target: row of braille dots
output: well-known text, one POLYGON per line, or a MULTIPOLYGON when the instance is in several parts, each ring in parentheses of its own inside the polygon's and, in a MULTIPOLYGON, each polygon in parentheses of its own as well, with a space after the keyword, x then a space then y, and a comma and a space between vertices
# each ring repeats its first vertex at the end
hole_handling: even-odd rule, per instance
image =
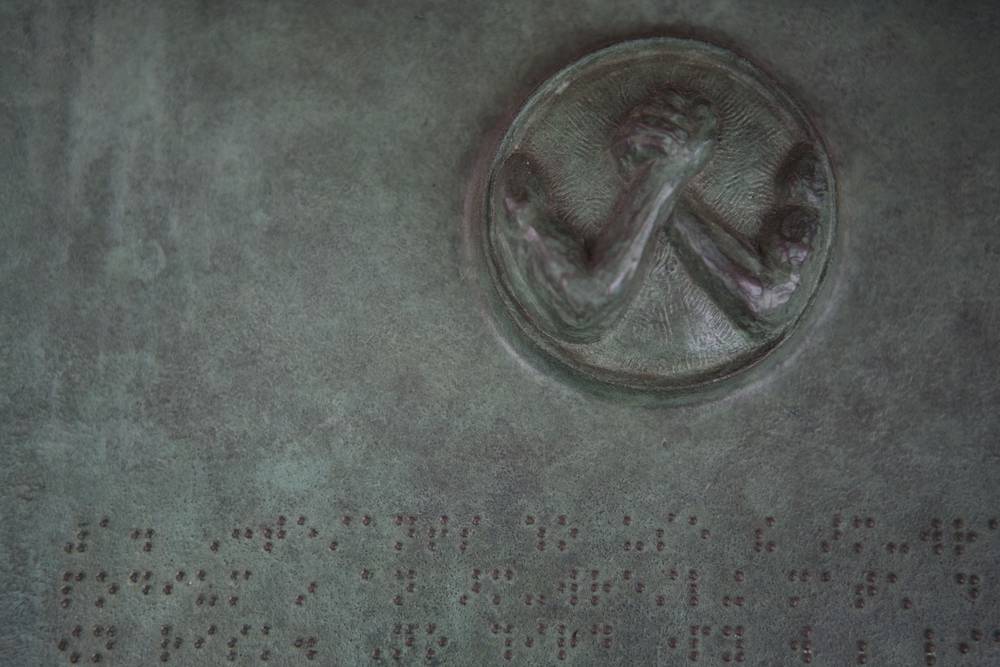
MULTIPOLYGON (((833 548, 833 542, 839 542, 845 535, 845 531, 852 527, 856 529, 874 529, 877 524, 876 518, 870 516, 866 518, 856 515, 852 519, 849 526, 842 515, 835 514, 832 521, 832 531, 829 539, 821 541, 820 548, 823 553, 830 553, 833 548)), ((909 553, 909 543, 899 543, 889 542, 885 546, 887 552, 905 554, 909 553)), ((861 554, 864 550, 864 538, 854 540, 850 549, 856 554, 861 554)))
MULTIPOLYGON (((642 552, 647 549, 646 543, 641 540, 626 540, 623 544, 623 550, 627 552, 630 551, 642 552)), ((656 552, 662 552, 666 546, 665 541, 665 529, 661 527, 657 527, 655 533, 656 542, 655 547, 656 552)), ((699 534, 701 539, 706 540, 710 538, 711 534, 708 528, 701 528, 699 534)), ((695 528, 699 522, 697 516, 692 515, 687 518, 687 524, 695 528)), ((630 515, 625 515, 622 522, 624 526, 631 526, 635 523, 630 515)), ((667 518, 667 523, 674 523, 677 518, 676 513, 668 513, 667 518)))
MULTIPOLYGON (((262 525, 258 533, 263 537, 262 549, 270 553, 275 546, 274 540, 285 540, 289 535, 291 525, 285 515, 280 515, 275 522, 276 526, 262 525)), ((86 541, 91 532, 82 527, 76 534, 76 541, 65 543, 64 550, 68 553, 81 553, 87 551, 88 545, 86 541)), ((438 520, 442 527, 428 529, 428 546, 432 551, 435 547, 435 540, 447 537, 449 519, 448 515, 441 515, 438 520)), ((130 536, 135 541, 142 540, 142 551, 151 552, 154 546, 152 539, 155 533, 152 528, 132 529, 130 536)), ((359 518, 346 514, 340 517, 340 524, 347 528, 357 524, 367 527, 374 525, 375 521, 371 515, 363 515, 359 518)), ((418 517, 399 514, 395 517, 395 525, 409 525, 408 534, 411 538, 416 537, 415 524, 418 517)), ((233 528, 231 535, 235 539, 252 540, 256 533, 252 527, 233 528)), ((460 530, 461 542, 458 549, 464 551, 468 548, 469 527, 464 527, 460 530)), ((319 529, 310 526, 305 534, 310 538, 319 538, 319 529)), ((221 547, 221 540, 213 540, 209 546, 211 551, 218 552, 221 547)), ((306 523, 306 517, 300 515, 294 523, 303 528, 306 523)), ((98 524, 103 528, 109 527, 110 521, 108 517, 103 517, 98 524)), ((478 526, 482 518, 476 514, 471 521, 471 526, 478 526)), ((335 552, 338 543, 333 540, 330 544, 330 550, 335 552)), ((395 549, 402 550, 402 542, 396 542, 395 549)))
MULTIPOLYGON (((186 643, 180 635, 173 634, 173 627, 165 624, 161 629, 161 636, 160 647, 162 651, 159 657, 161 662, 169 662, 172 656, 169 649, 176 653, 185 647, 186 643)), ((292 643, 292 647, 308 660, 314 660, 318 655, 317 645, 319 640, 313 635, 312 637, 297 637, 292 643)), ((212 640, 218 633, 218 627, 214 624, 208 626, 205 635, 197 635, 191 643, 194 649, 199 650, 207 647, 212 640)), ((238 647, 240 638, 234 635, 226 639, 225 646, 227 650, 226 658, 230 661, 235 661, 239 656, 238 647)), ((263 648, 257 656, 262 661, 267 662, 274 656, 271 648, 263 648)), ((245 638, 250 636, 252 628, 249 624, 243 624, 238 633, 245 638)), ((260 629, 260 634, 265 637, 270 635, 272 628, 268 625, 263 625, 260 629)))
MULTIPOLYGON (((288 519, 283 515, 278 515, 274 526, 267 524, 261 526, 256 533, 252 527, 238 528, 233 528, 231 532, 232 539, 252 541, 256 535, 262 539, 261 547, 264 551, 269 553, 273 551, 275 544, 274 540, 284 540, 288 537, 291 526, 288 519)), ((319 537, 319 530, 311 525, 305 533, 308 538, 313 539, 319 537)), ((307 522, 306 516, 299 515, 294 524, 304 529, 307 522)), ((221 545, 220 541, 214 539, 209 546, 211 551, 218 552, 221 545)), ((370 517, 365 517, 371 522, 370 517)))
MULTIPOLYGON (((63 549, 67 553, 82 553, 86 552, 88 548, 88 544, 86 540, 90 537, 90 531, 85 528, 80 528, 76 534, 76 542, 67 542, 63 549)), ((134 541, 142 541, 142 551, 147 552, 151 552, 154 546, 152 541, 155 531, 151 528, 141 529, 137 528, 130 531, 130 538, 134 541)), ((109 527, 110 523, 108 518, 104 517, 99 521, 98 525, 103 528, 109 527)))
MULTIPOLYGON (((771 540, 765 541, 765 535, 766 529, 761 527, 754 528, 754 543, 753 550, 758 553, 763 552, 772 553, 777 550, 777 545, 775 541, 771 540)), ((773 528, 776 523, 776 519, 772 516, 765 517, 765 524, 767 529, 773 528)))
MULTIPOLYGON (((953 542, 953 552, 957 557, 965 553, 966 545, 976 542, 979 537, 978 533, 974 530, 966 528, 965 520, 961 518, 956 518, 951 521, 950 526, 952 530, 949 534, 953 542)), ((946 529, 943 521, 937 517, 930 520, 930 528, 922 530, 920 534, 921 541, 931 543, 933 552, 937 555, 943 555, 945 548, 946 529)), ((994 518, 989 520, 988 525, 990 530, 997 530, 1000 522, 994 518)))
MULTIPOLYGON (((549 544, 548 540, 552 537, 549 532, 550 529, 540 525, 539 519, 533 515, 527 515, 525 518, 525 525, 535 527, 536 537, 535 547, 537 551, 545 551, 549 544)), ((570 540, 576 540, 579 535, 579 529, 575 526, 569 526, 570 521, 566 515, 562 514, 556 517, 555 522, 559 530, 566 531, 570 540)), ((560 534, 556 542, 556 546, 559 551, 566 551, 569 547, 569 543, 565 538, 565 536, 560 534)))
POLYGON ((154 549, 153 539, 155 532, 153 528, 144 528, 146 529, 134 528, 129 535, 132 541, 137 542, 142 541, 142 552, 149 553, 154 549))
MULTIPOLYGON (((739 607, 743 607, 745 603, 745 598, 741 595, 725 595, 722 599, 722 606, 727 607, 734 606, 739 607)), ((734 581, 739 584, 741 584, 745 581, 746 577, 743 570, 734 570, 734 581)))
MULTIPOLYGON (((828 571, 823 571, 815 575, 805 568, 801 570, 789 570, 787 576, 789 582, 807 584, 813 581, 817 581, 823 583, 828 583, 832 581, 832 574, 828 571)), ((792 607, 798 607, 801 601, 801 596, 796 595, 789 598, 789 605, 792 607)))
POLYGON ((59 592, 62 597, 59 605, 64 609, 68 608, 72 602, 72 594, 74 590, 74 583, 78 584, 83 582, 86 578, 86 573, 82 571, 77 572, 65 571, 62 577, 62 583, 60 587, 59 592))
MULTIPOLYGON (((558 590, 562 594, 568 590, 570 594, 569 603, 574 606, 579 602, 577 594, 586 589, 575 581, 579 574, 579 570, 574 569, 569 572, 570 583, 560 579, 558 590)), ((596 583, 601 571, 595 569, 590 571, 592 581, 589 585, 592 605, 597 605, 599 601, 598 592, 610 593, 613 589, 613 585, 609 579, 600 584, 596 583)), ((692 568, 687 574, 689 602, 690 606, 699 606, 699 572, 692 568)), ((722 606, 745 606, 745 597, 738 595, 727 595, 722 598, 722 606)), ((634 584, 629 583, 629 588, 640 594, 646 591, 646 584, 636 579, 634 584)), ((524 603, 530 606, 534 600, 544 604, 544 596, 533 596, 527 593, 524 603)), ((745 582, 745 574, 741 569, 734 572, 734 580, 738 583, 745 582)), ((680 578, 680 572, 675 568, 670 568, 668 575, 672 581, 680 578)), ((622 578, 626 581, 633 581, 633 572, 627 569, 622 571, 622 578)), ((656 606, 664 606, 666 597, 659 593, 656 598, 656 606)), ((830 581, 829 572, 822 574, 822 581, 830 581)), ((807 571, 802 571, 803 579, 808 579, 809 575, 807 571)), ((473 583, 473 592, 479 593, 479 587, 473 583)), ((464 605, 468 596, 463 596, 460 602, 464 605)))
MULTIPOLYGON (((864 582, 856 583, 854 587, 854 607, 858 609, 865 608, 865 598, 873 598, 879 594, 879 574, 873 570, 868 570, 864 576, 864 582)), ((894 585, 898 583, 898 578, 896 574, 891 572, 885 575, 884 580, 888 585, 894 585)), ((900 603, 903 609, 910 610, 913 606, 912 600, 908 597, 903 597, 900 603)))
MULTIPOLYGON (((60 603, 62 607, 67 609, 70 605, 74 582, 79 583, 87 579, 84 571, 75 572, 68 571, 63 574, 63 584, 60 589, 60 593, 64 596, 60 603)), ((154 589, 152 571, 142 572, 134 569, 127 578, 130 583, 137 585, 142 584, 140 592, 145 595, 149 595, 154 589)), ((117 582, 108 582, 108 573, 102 570, 95 575, 94 579, 103 586, 107 583, 106 594, 113 596, 119 593, 121 589, 117 582)), ((210 606, 215 606, 219 596, 213 595, 207 596, 203 593, 199 592, 196 603, 200 606, 206 603, 210 606)), ((158 589, 165 595, 171 595, 174 591, 174 584, 169 580, 158 589)), ((248 581, 251 574, 248 569, 240 573, 234 570, 231 577, 235 581, 241 578, 248 581)), ((188 575, 182 570, 174 574, 174 580, 178 583, 182 583, 188 580, 188 575)), ((100 595, 95 600, 94 605, 99 608, 103 608, 106 603, 106 598, 100 595)), ((199 570, 193 577, 199 581, 205 581, 207 574, 204 570, 199 570)), ((235 606, 239 596, 230 596, 229 601, 230 606, 235 606)))
MULTIPOLYGON (((689 569, 686 579, 688 588, 688 606, 698 606, 700 602, 699 593, 699 585, 700 576, 697 570, 689 569)), ((745 599, 741 596, 725 596, 723 600, 723 606, 743 606, 745 599)), ((678 581, 681 577, 678 568, 671 568, 667 573, 671 581, 678 581)), ((666 601, 666 595, 658 594, 655 599, 656 605, 660 607, 664 606, 666 601)), ((646 587, 638 581, 635 589, 637 593, 642 593, 646 587)), ((622 577, 627 581, 633 577, 631 571, 625 570, 622 577)), ((742 571, 737 571, 737 582, 743 582, 743 576, 742 571)))
MULTIPOLYGON (((688 584, 688 602, 690 607, 698 606, 700 601, 699 594, 699 584, 700 576, 696 569, 690 569, 687 576, 688 584)), ((672 578, 677 578, 674 572, 671 573, 672 578)))
MULTIPOLYGON (((449 525, 453 522, 448 515, 440 515, 437 520, 438 526, 428 526, 426 530, 427 541, 426 545, 428 550, 437 551, 438 540, 442 540, 450 536, 449 525)), ((392 521, 395 525, 401 527, 405 526, 406 538, 416 540, 418 536, 418 530, 416 526, 418 519, 416 515, 409 515, 397 514, 392 521)), ((470 525, 461 527, 458 534, 460 538, 458 549, 464 553, 468 548, 468 540, 473 529, 481 524, 481 519, 480 515, 474 515, 470 521, 470 525)), ((404 544, 401 540, 395 540, 392 549, 398 552, 403 550, 404 544)), ((336 549, 335 542, 330 549, 336 549)))
MULTIPOLYGON (((74 540, 66 542, 63 548, 66 554, 79 553, 85 553, 88 548, 88 540, 91 536, 90 531, 85 527, 89 524, 83 523, 75 533, 74 540)), ((106 529, 110 526, 110 518, 104 517, 97 522, 99 527, 106 529)))
MULTIPOLYGON (((568 633, 566 624, 555 624, 556 636, 555 644, 556 656, 559 660, 565 660, 568 656, 567 649, 571 650, 577 648, 581 643, 582 629, 575 629, 568 633)), ((513 659, 515 642, 513 635, 515 630, 512 624, 503 625, 498 623, 492 623, 489 630, 495 635, 504 635, 504 648, 503 659, 508 660, 513 659)), ((613 647, 613 626, 609 624, 592 624, 589 630, 590 635, 600 648, 607 650, 613 647)), ((550 629, 547 623, 539 621, 535 627, 537 635, 545 637, 550 629)), ((529 635, 524 638, 523 644, 526 649, 531 649, 543 642, 537 641, 529 635)))
MULTIPOLYGON (((417 575, 416 570, 412 569, 405 570, 397 569, 395 573, 396 579, 401 582, 405 582, 404 590, 406 594, 411 594, 415 593, 417 575)), ((402 594, 396 594, 392 600, 393 604, 400 606, 404 603, 404 598, 402 594)), ((364 575, 364 570, 362 574, 364 575)))
MULTIPOLYGON (((558 583, 558 593, 569 593, 568 602, 571 606, 575 606, 579 603, 580 595, 586 596, 588 589, 588 584, 584 583, 585 578, 579 570, 575 568, 568 573, 569 582, 565 579, 560 579, 558 583)), ((590 577, 589 590, 590 594, 589 601, 592 606, 599 605, 601 597, 597 593, 602 592, 609 595, 613 588, 611 579, 606 579, 599 584, 600 570, 592 568, 589 573, 590 577)), ((635 579, 634 590, 638 593, 644 592, 645 584, 641 581, 635 579)), ((631 583, 633 579, 631 570, 623 570, 622 579, 631 583)))
MULTIPOLYGON (((514 571, 509 568, 502 569, 494 568, 487 576, 480 568, 472 568, 470 575, 471 582, 469 591, 477 596, 483 591, 482 582, 491 578, 495 582, 501 583, 514 581, 515 575, 514 571)), ((535 595, 530 593, 525 595, 524 600, 527 607, 533 604, 545 605, 545 595, 535 595)), ((494 592, 490 599, 495 606, 501 604, 502 598, 499 592, 494 592)), ((469 594, 462 594, 458 600, 460 605, 466 606, 470 599, 469 594)))
POLYGON ((64 637, 57 642, 57 649, 61 652, 66 653, 68 661, 73 664, 80 663, 84 658, 80 651, 78 644, 82 643, 85 634, 92 635, 97 648, 89 650, 89 663, 102 663, 106 655, 100 651, 110 652, 114 650, 116 645, 117 628, 113 625, 95 625, 89 633, 85 633, 82 625, 75 625, 69 633, 72 639, 64 637))
MULTIPOLYGON (((60 603, 63 608, 69 608, 71 601, 70 596, 73 590, 72 582, 81 583, 86 579, 86 573, 82 571, 74 573, 70 571, 66 571, 63 575, 63 585, 60 589, 60 593, 64 596, 60 603)), ((108 595, 116 595, 120 590, 119 584, 115 582, 111 582, 107 587, 106 591, 108 595)), ((103 585, 107 583, 108 573, 102 570, 95 575, 95 580, 103 585)), ((95 606, 101 608, 105 606, 106 601, 103 596, 98 596, 95 600, 95 606)), ((133 572, 130 580, 134 583, 138 582, 139 572, 133 572)), ((152 590, 151 584, 144 587, 143 592, 147 594, 152 590)), ((152 572, 146 572, 144 579, 148 581, 152 576, 152 572)))
MULTIPOLYGON (((558 590, 561 593, 569 592, 568 602, 572 606, 577 606, 581 595, 586 598, 587 584, 578 583, 579 570, 574 568, 569 574, 569 583, 564 579, 559 581, 558 590)), ((602 584, 597 581, 600 575, 600 570, 592 569, 590 575, 589 591, 591 595, 589 601, 592 606, 599 605, 601 597, 596 593, 603 592, 607 594, 611 593, 614 587, 610 579, 605 579, 602 584)), ((647 589, 647 585, 641 580, 635 577, 632 570, 624 569, 621 576, 623 581, 627 582, 628 589, 642 595, 647 589)), ((698 584, 699 576, 697 571, 692 569, 688 572, 689 592, 689 601, 692 606, 698 606, 698 584)), ((739 606, 744 605, 744 600, 741 596, 733 597, 727 596, 724 600, 724 605, 728 606, 732 604, 739 606)), ((658 593, 655 599, 657 606, 665 606, 666 596, 658 593)), ((670 570, 670 578, 676 581, 679 577, 679 573, 675 568, 670 570)))
MULTIPOLYGON (((155 577, 151 571, 140 572, 134 569, 127 578, 130 583, 136 585, 142 584, 141 593, 147 595, 154 590, 153 582, 155 577)), ((195 580, 199 582, 205 582, 208 574, 204 569, 200 569, 190 579, 185 571, 179 570, 172 579, 178 583, 195 580)), ((208 594, 199 591, 195 600, 197 606, 206 605, 210 607, 216 606, 220 595, 213 593, 208 594)), ((252 574, 250 570, 233 570, 229 576, 233 582, 250 580, 252 574)), ((174 591, 174 585, 169 579, 159 588, 164 595, 171 595, 174 591)), ((233 594, 228 596, 227 600, 228 606, 236 606, 239 600, 239 596, 233 594)))
MULTIPOLYGON (((724 663, 741 663, 745 661, 744 644, 745 630, 743 626, 734 626, 725 625, 720 632, 724 639, 735 639, 734 650, 727 649, 722 653, 721 658, 724 663)), ((697 662, 702 655, 700 644, 702 639, 710 637, 713 632, 712 627, 708 625, 692 625, 689 629, 690 636, 688 640, 688 657, 690 661, 697 662)), ((675 637, 670 637, 667 642, 667 646, 671 649, 678 649, 682 643, 675 637)))
POLYGON ((965 591, 967 597, 971 600, 976 600, 979 596, 980 575, 973 573, 962 573, 960 572, 955 575, 955 583, 960 586, 968 586, 965 591))
POLYGON ((315 595, 318 590, 318 582, 314 581, 310 581, 306 587, 306 591, 297 595, 294 600, 294 604, 297 606, 304 606, 307 600, 307 595, 315 595))
MULTIPOLYGON (((939 648, 935 641, 936 637, 934 629, 928 628, 924 632, 924 652, 926 665, 936 665, 939 653, 939 648)), ((971 652, 973 645, 982 642, 985 636, 984 632, 978 628, 974 628, 969 631, 969 640, 963 640, 958 643, 955 648, 960 654, 965 655, 971 652), (970 639, 972 644, 968 643, 970 639)), ((992 637, 994 644, 1000 645, 1000 628, 994 630, 992 637)))
POLYGON ((807 663, 811 663, 814 656, 812 643, 813 635, 813 627, 808 625, 801 628, 801 639, 792 639, 790 642, 790 648, 792 652, 800 655, 802 662, 807 663))
POLYGON ((439 650, 448 646, 448 639, 445 634, 436 634, 438 629, 437 624, 431 622, 424 625, 416 623, 397 623, 393 629, 393 635, 402 636, 403 647, 390 646, 385 653, 381 647, 374 648, 371 655, 372 659, 380 661, 386 654, 394 660, 400 660, 407 653, 417 650, 417 635, 420 630, 425 630, 427 639, 424 645, 424 655, 427 660, 432 660, 436 657, 439 650))

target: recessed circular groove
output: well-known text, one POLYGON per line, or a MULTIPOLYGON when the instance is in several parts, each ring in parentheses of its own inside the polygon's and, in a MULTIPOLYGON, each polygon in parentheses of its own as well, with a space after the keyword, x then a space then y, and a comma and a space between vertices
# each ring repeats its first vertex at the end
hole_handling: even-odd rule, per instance
POLYGON ((582 58, 550 78, 530 96, 503 135, 475 191, 469 239, 479 258, 479 273, 500 331, 514 341, 518 350, 570 381, 604 391, 681 399, 726 385, 772 354, 796 330, 813 301, 826 270, 837 227, 835 178, 823 142, 799 106, 758 68, 728 50, 691 39, 654 38, 620 43, 582 58))

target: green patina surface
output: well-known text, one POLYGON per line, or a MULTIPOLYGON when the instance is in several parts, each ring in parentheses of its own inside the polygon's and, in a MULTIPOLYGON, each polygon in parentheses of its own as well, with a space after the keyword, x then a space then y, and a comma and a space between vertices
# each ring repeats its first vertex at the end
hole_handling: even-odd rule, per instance
POLYGON ((934 631, 938 664, 996 664, 1000 535, 990 528, 998 503, 1000 222, 997 9, 992 3, 714 2, 3 3, 0 9, 0 589, 0 664, 65 665, 73 652, 115 664, 221 664, 233 649, 237 664, 309 664, 367 664, 375 647, 408 663, 501 664, 509 635, 515 664, 558 664, 558 624, 566 625, 566 664, 683 664, 693 649, 710 665, 743 651, 747 664, 799 663, 803 640, 815 643, 815 664, 845 664, 865 652, 871 664, 923 664, 926 628, 934 631), (536 85, 581 54, 619 39, 656 34, 695 34, 747 55, 801 101, 825 140, 838 178, 841 235, 823 299, 792 353, 752 383, 710 400, 680 407, 640 406, 587 392, 522 362, 499 342, 463 258, 462 222, 478 150, 536 85), (598 569, 600 604, 585 610, 570 602, 571 570, 579 567, 580 604, 590 605, 590 569, 598 569), (651 589, 639 597, 623 570, 641 572, 651 589), (474 569, 500 573, 472 594, 474 569), (420 623, 414 648, 405 646, 407 623, 420 623), (710 628, 691 649, 690 625, 710 628), (528 593, 546 595, 544 607, 525 605, 528 593), (745 628, 739 648, 724 626, 745 628), (117 645, 106 649, 107 626, 114 625, 117 645))

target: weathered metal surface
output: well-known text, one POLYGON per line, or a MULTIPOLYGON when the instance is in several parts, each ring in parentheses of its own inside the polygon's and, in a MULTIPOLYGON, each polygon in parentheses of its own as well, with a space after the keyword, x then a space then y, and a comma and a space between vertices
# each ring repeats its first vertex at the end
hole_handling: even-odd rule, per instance
POLYGON ((990 665, 1000 661, 997 365, 1000 129, 995 3, 715 2, 315 3, 4 3, 0 9, 0 276, 0 517, 0 663, 5 665, 116 664, 397 664, 489 664, 789 664, 990 665), (680 406, 582 388, 578 377, 521 344, 488 301, 467 235, 492 153, 532 90, 587 53, 626 39, 694 36, 747 58, 807 111, 837 177, 838 223, 827 274, 806 319, 777 357, 728 389, 680 406))

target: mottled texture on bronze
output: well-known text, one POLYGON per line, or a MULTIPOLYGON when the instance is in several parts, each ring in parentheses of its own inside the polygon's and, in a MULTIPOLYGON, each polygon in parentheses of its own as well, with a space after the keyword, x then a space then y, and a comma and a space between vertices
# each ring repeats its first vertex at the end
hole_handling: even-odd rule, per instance
MULTIPOLYGON (((0 3, 0 666, 561 666, 856 665, 990 667, 1000 664, 1000 382, 1000 106, 997 2, 908 0, 583 0, 292 2, 7 0, 0 3), (637 389, 586 377, 525 334, 474 236, 499 145, 533 91, 564 68, 608 46, 664 36, 715 44, 746 59, 806 111, 818 137, 751 132, 727 155, 727 114, 750 107, 658 74, 619 102, 600 133, 588 126, 608 100, 588 104, 570 141, 563 121, 516 153, 533 160, 552 210, 580 214, 553 227, 584 243, 600 237, 627 185, 614 149, 653 103, 635 168, 678 148, 665 129, 696 121, 701 98, 716 119, 714 150, 659 224, 647 270, 629 304, 594 343, 551 343, 597 350, 619 338, 634 357, 607 358, 626 372, 685 360, 693 342, 712 352, 704 369, 722 360, 716 353, 779 334, 731 284, 731 271, 750 271, 765 285, 788 281, 812 225, 809 207, 822 212, 789 305, 806 298, 832 231, 826 272, 803 319, 768 358, 714 392, 637 389), (821 198, 838 204, 836 230, 825 225, 821 198)), ((734 86, 727 68, 717 71, 720 94, 734 86)), ((508 215, 498 195, 493 217, 508 215)))

